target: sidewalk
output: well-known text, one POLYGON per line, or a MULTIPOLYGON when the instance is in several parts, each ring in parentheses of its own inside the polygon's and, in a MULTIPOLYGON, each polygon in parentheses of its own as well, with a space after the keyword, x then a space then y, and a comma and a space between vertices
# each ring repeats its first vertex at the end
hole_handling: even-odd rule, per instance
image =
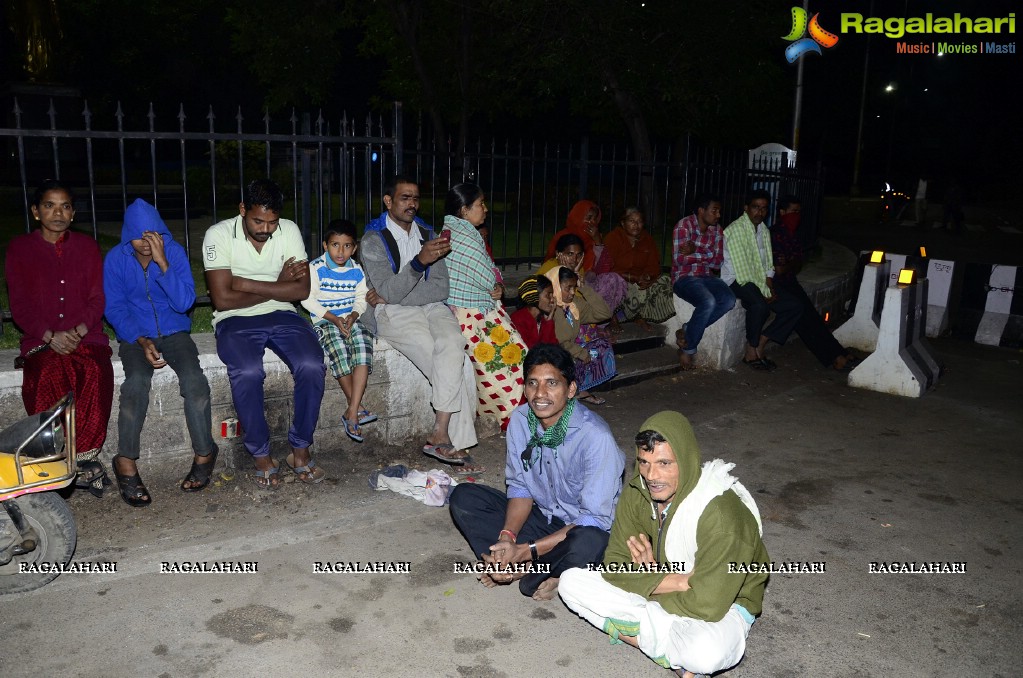
MULTIPOLYGON (((174 483, 154 478, 152 507, 131 510, 112 492, 100 500, 78 493, 71 500, 80 531, 77 560, 116 561, 117 574, 64 575, 39 592, 3 600, 1 676, 154 676, 298 675, 337 676, 670 676, 631 647, 615 646, 558 602, 534 603, 510 588, 487 590, 451 566, 471 557, 444 508, 427 508, 403 496, 369 490, 365 476, 378 465, 399 462, 427 469, 435 465, 415 448, 346 446, 317 455, 330 479, 323 486, 286 485, 274 495, 261 494, 240 474, 224 478, 199 495, 184 495, 174 483), (411 574, 312 574, 316 561, 409 561, 411 574), (256 561, 258 574, 158 574, 160 562, 256 561), (38 651, 60 637, 61 653, 38 651)), ((771 374, 745 369, 665 375, 612 390, 600 411, 629 455, 638 424, 657 410, 672 407, 692 418, 705 458, 719 456, 737 464, 735 473, 754 494, 764 519, 765 541, 774 561, 825 562, 825 573, 775 576, 769 584, 764 613, 751 630, 745 660, 727 675, 735 677, 1017 675, 1020 614, 1018 559, 1022 542, 1019 444, 1023 374, 1018 353, 944 339, 933 344, 947 371, 937 388, 916 400, 850 389, 840 374, 822 369, 797 340, 771 353, 780 368, 771 374), (868 574, 870 562, 965 562, 965 574, 868 574)), ((503 487, 503 438, 484 441, 473 455, 489 467, 482 480, 503 487)))

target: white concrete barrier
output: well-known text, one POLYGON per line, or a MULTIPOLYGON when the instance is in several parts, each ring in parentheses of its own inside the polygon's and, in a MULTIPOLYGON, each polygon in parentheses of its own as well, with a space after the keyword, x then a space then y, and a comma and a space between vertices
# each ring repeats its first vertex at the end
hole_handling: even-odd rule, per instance
POLYGON ((849 386, 909 397, 919 397, 938 380, 939 368, 925 337, 928 279, 922 279, 913 284, 885 289, 884 304, 882 311, 876 350, 849 374, 848 380, 849 386))
POLYGON ((833 332, 835 339, 844 346, 855 348, 872 353, 876 348, 884 298, 892 262, 886 260, 877 264, 869 263, 865 265, 855 306, 851 317, 833 332))

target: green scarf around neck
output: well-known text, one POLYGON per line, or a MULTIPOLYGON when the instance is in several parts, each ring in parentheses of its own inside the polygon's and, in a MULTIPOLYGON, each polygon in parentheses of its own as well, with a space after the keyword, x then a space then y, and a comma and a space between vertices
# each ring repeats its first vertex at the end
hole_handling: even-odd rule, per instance
POLYGON ((531 435, 521 455, 524 472, 528 472, 531 465, 541 462, 543 446, 554 450, 555 460, 557 456, 557 448, 563 444, 567 435, 569 421, 573 413, 576 402, 576 398, 571 398, 567 402, 560 418, 554 425, 539 434, 539 420, 531 408, 527 408, 527 422, 531 435), (538 448, 538 455, 535 463, 533 459, 533 449, 538 448))

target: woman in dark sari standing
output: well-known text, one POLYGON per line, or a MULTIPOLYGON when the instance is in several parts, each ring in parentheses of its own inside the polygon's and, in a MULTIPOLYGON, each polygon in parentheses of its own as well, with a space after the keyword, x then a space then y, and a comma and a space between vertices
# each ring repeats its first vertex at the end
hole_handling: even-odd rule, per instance
POLYGON ((21 350, 24 366, 22 395, 26 411, 33 414, 49 409, 69 391, 73 391, 76 402, 76 445, 81 459, 92 459, 99 453, 104 443, 111 409, 114 386, 109 340, 101 327, 105 301, 102 280, 103 261, 94 238, 70 230, 74 216, 73 195, 69 188, 57 180, 45 180, 36 191, 30 211, 41 228, 13 239, 6 254, 6 275, 13 320, 23 332, 21 350))

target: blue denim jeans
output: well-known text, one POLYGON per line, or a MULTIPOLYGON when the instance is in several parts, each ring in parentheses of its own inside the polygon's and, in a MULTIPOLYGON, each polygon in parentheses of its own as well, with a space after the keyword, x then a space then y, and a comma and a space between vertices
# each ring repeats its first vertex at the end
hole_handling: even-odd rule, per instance
MULTIPOLYGON (((152 340, 178 378, 181 395, 184 401, 185 418, 194 455, 207 456, 215 447, 212 435, 210 387, 199 363, 197 347, 188 332, 180 332, 152 340)), ((118 455, 133 459, 139 458, 141 432, 148 410, 152 378, 154 369, 148 361, 142 348, 138 343, 119 342, 119 355, 126 378, 121 386, 118 417, 118 455)))
POLYGON ((711 325, 731 310, 735 306, 736 298, 729 286, 718 277, 684 276, 676 280, 673 286, 674 294, 695 307, 691 319, 687 322, 685 335, 687 346, 686 353, 695 354, 706 328, 711 325))

